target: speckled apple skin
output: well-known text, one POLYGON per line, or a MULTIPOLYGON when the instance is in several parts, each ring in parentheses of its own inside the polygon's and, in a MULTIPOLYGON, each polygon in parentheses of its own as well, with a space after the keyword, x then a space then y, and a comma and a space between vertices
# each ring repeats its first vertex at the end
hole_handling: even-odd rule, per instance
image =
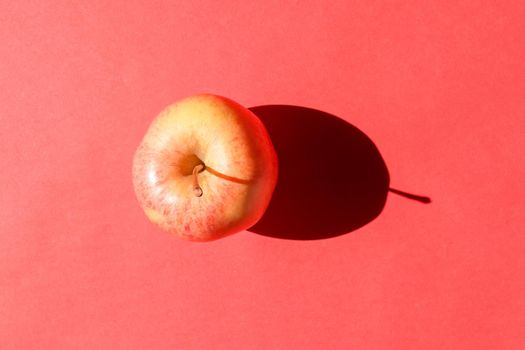
POLYGON ((195 241, 211 241, 247 229, 260 219, 268 205, 277 181, 278 165, 276 154, 270 139, 261 121, 250 111, 232 100, 217 95, 203 94, 186 98, 167 107, 154 119, 134 155, 132 171, 134 189, 139 202, 148 218, 163 229, 183 239, 195 241), (203 192, 201 198, 194 195, 192 184, 193 177, 188 171, 188 160, 194 155, 204 162, 206 169, 197 175, 203 192))

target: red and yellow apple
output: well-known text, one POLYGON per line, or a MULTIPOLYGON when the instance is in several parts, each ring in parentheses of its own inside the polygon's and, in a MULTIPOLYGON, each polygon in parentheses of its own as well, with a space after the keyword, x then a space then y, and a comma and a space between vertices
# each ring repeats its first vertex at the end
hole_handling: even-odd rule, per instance
POLYGON ((133 161, 133 182, 136 195, 147 217, 163 229, 181 238, 196 241, 207 241, 217 239, 243 230, 255 224, 262 216, 268 205, 277 181, 277 159, 273 145, 261 121, 250 111, 239 104, 224 97, 203 93, 183 99, 165 108, 153 121, 135 153, 133 161))

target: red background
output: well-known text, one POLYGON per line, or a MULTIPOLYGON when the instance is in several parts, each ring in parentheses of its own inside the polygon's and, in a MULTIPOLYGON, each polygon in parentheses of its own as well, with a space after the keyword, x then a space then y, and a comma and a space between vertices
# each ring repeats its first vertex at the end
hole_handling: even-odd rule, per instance
POLYGON ((525 256, 524 220, 525 8, 522 1, 258 1, 159 1, 3 1, 0 5, 0 338, 1 349, 520 349, 525 346, 525 256), (246 232, 212 243, 199 244, 180 241, 159 231, 144 217, 133 194, 130 175, 132 154, 153 117, 173 100, 199 92, 211 92, 228 96, 247 106, 278 103, 311 107, 337 115, 361 129, 376 143, 388 166, 393 187, 432 197, 433 203, 425 205, 390 194, 380 217, 357 231, 335 238, 316 241, 279 240, 246 232))

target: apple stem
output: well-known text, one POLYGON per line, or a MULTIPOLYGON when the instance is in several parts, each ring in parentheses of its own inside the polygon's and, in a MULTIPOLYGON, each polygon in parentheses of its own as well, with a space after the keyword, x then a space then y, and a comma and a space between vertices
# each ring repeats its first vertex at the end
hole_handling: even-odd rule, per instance
POLYGON ((194 167, 193 172, 193 190, 196 197, 200 197, 203 195, 203 191, 199 184, 198 179, 198 173, 202 171, 205 168, 203 164, 201 163, 194 167))

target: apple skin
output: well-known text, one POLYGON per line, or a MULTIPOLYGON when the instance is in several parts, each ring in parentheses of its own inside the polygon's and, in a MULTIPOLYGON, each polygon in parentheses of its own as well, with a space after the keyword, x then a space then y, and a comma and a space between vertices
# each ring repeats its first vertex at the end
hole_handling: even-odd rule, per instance
POLYGON ((149 220, 179 238, 195 241, 208 241, 218 239, 251 227, 261 218, 269 203, 277 181, 278 169, 277 156, 268 134, 261 121, 250 110, 227 98, 210 94, 201 94, 185 98, 165 108, 153 121, 134 155, 132 171, 134 189, 139 202, 149 220), (200 197, 195 194, 193 186, 194 177, 192 171, 200 164, 204 164, 204 169, 196 175, 202 192, 200 197))

